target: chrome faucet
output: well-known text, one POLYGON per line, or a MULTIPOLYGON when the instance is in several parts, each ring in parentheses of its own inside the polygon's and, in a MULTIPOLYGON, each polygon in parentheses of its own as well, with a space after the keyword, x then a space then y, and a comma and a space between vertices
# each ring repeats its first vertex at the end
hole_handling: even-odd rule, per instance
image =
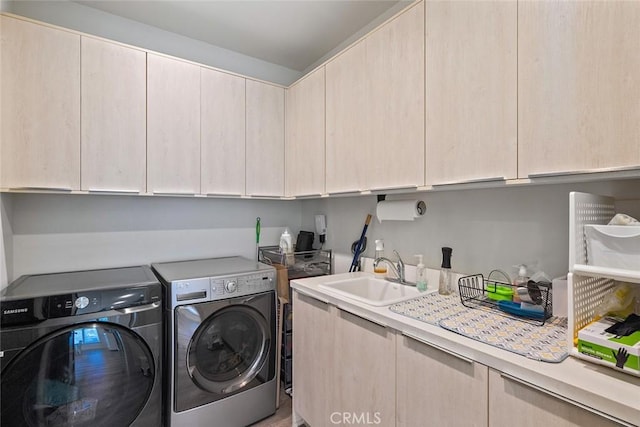
POLYGON ((398 252, 395 249, 394 252, 398 259, 397 265, 389 259, 385 257, 380 257, 375 259, 373 264, 374 268, 382 261, 386 262, 391 268, 394 273, 397 277, 397 282, 403 284, 412 284, 407 282, 405 278, 405 265, 398 252))

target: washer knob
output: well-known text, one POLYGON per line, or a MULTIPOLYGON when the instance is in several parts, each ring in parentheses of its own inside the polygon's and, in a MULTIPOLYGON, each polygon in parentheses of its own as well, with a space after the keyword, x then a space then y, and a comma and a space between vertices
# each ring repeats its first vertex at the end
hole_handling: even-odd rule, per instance
POLYGON ((228 293, 232 293, 236 291, 237 287, 237 285, 235 281, 230 281, 225 284, 225 289, 228 293))
POLYGON ((75 305, 78 309, 82 309, 86 308, 89 304, 89 299, 85 296, 81 296, 75 300, 75 305))

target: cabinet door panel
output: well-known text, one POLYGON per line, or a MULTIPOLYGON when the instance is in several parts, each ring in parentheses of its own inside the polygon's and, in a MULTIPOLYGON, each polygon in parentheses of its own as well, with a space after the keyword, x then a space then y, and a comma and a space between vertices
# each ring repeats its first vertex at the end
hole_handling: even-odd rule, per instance
POLYGON ((368 128, 366 109, 367 99, 365 47, 363 42, 359 42, 328 63, 325 68, 326 74, 326 193, 354 192, 367 189, 366 176, 366 168, 370 166, 371 147, 367 142, 368 128))
POLYGON ((318 195, 324 193, 325 169, 325 83, 324 66, 309 75, 287 90, 286 107, 286 147, 285 151, 286 171, 286 196, 318 195))
POLYGON ((640 165, 640 53, 640 1, 576 1, 550 2, 519 2, 518 7, 518 54, 519 176, 526 177, 530 174, 586 170, 640 165))
POLYGON ((245 79, 213 70, 201 68, 202 84, 202 116, 201 123, 202 129, 201 151, 202 194, 229 194, 240 195, 245 194, 245 79))
POLYGON ((395 370, 395 331, 384 327, 342 310, 338 309, 337 317, 335 347, 337 353, 335 365, 338 371, 337 385, 333 390, 335 402, 331 413, 348 414, 362 417, 367 421, 385 426, 395 425, 395 399, 396 393, 395 370))
POLYGON ((424 4, 420 3, 384 25, 365 40, 368 101, 359 107, 367 111, 366 125, 368 134, 365 148, 370 154, 371 158, 366 167, 368 189, 376 189, 424 186, 425 165, 424 161, 425 143, 424 115, 425 107, 425 63, 424 4))
POLYGON ((305 420, 307 424, 314 426, 330 425, 330 417, 334 409, 334 392, 337 387, 337 372, 334 365, 334 359, 335 316, 330 305, 293 291, 293 387, 295 391, 293 402, 293 410, 305 420))
POLYGON ((480 1, 426 2, 426 9, 426 86, 426 180, 429 185, 499 177, 517 178, 517 1, 480 1))
POLYGON ((488 368, 476 362, 465 360, 403 335, 398 341, 397 366, 397 426, 410 426, 429 425, 428 420, 433 420, 437 425, 446 427, 469 426, 487 427, 488 423, 487 400, 488 368))
POLYGON ((247 195, 268 196, 284 196, 284 89, 252 80, 246 80, 246 89, 246 191, 247 195))
POLYGON ((82 160, 81 165, 83 190, 118 190, 144 192, 146 187, 146 52, 87 37, 82 37, 82 160))
POLYGON ((604 427, 621 425, 610 420, 593 413, 523 384, 502 376, 500 372, 490 369, 489 374, 489 393, 491 397, 489 401, 489 419, 492 427, 512 427, 517 419, 517 425, 523 427, 551 426, 574 427, 593 426, 604 427))
POLYGON ((148 78, 147 127, 148 191, 160 193, 178 193, 193 194, 200 193, 200 66, 153 54, 148 54, 147 74, 148 78))
POLYGON ((0 86, 1 94, 1 165, 0 188, 36 187, 75 190, 80 189, 80 36, 67 32, 5 16, 0 16, 1 47, 1 72, 0 86))

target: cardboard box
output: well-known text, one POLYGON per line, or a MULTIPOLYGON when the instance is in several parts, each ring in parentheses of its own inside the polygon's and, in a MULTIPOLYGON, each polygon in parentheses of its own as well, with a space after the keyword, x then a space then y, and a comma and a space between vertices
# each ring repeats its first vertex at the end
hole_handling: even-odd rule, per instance
POLYGON ((630 335, 622 337, 617 337, 613 334, 604 331, 615 323, 604 318, 587 326, 578 332, 578 351, 584 354, 608 363, 617 368, 625 370, 630 370, 637 373, 640 372, 640 331, 637 331, 630 335))
POLYGON ((281 264, 273 264, 273 266, 277 271, 277 288, 276 286, 278 296, 284 299, 288 302, 290 300, 289 293, 289 284, 288 271, 287 267, 281 264))

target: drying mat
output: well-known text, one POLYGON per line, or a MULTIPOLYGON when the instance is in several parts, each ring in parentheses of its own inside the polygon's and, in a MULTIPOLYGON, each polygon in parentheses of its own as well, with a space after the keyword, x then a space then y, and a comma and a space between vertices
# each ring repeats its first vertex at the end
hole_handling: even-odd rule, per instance
POLYGON ((441 320, 468 310, 468 309, 461 304, 460 299, 458 295, 443 296, 435 292, 390 306, 390 310, 396 313, 437 326, 441 320))
POLYGON ((486 309, 466 309, 465 311, 455 314, 440 321, 439 325, 443 328, 473 339, 526 357, 535 360, 554 363, 562 362, 568 355, 566 342, 567 332, 567 318, 549 318, 542 326, 532 324, 513 319, 486 309))
POLYGON ((390 306, 391 311, 429 324, 436 325, 478 341, 536 360, 555 363, 563 361, 568 355, 566 348, 567 318, 552 318, 547 320, 543 326, 534 325, 514 319, 481 307, 476 309, 464 307, 461 302, 458 295, 442 296, 437 293, 431 293, 426 295, 390 306))

